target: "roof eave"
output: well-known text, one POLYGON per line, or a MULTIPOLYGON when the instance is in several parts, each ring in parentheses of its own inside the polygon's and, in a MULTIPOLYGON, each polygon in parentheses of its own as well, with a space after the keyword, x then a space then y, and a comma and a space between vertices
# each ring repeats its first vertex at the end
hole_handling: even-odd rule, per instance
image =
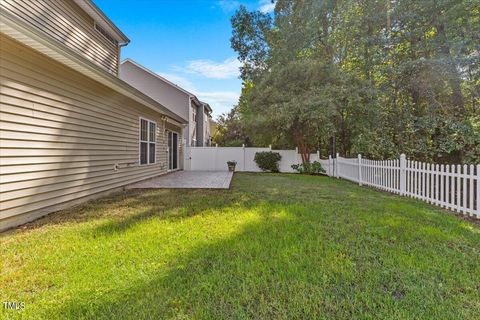
POLYGON ((147 73, 151 75, 157 79, 184 93, 190 97, 191 101, 199 107, 203 105, 204 106, 211 112, 213 112, 213 111, 209 104, 201 101, 196 95, 186 90, 167 79, 152 71, 140 64, 133 60, 129 58, 127 58, 122 61, 121 60, 121 65, 128 63, 147 73))
POLYGON ((190 98, 194 104, 198 107, 203 106, 203 103, 195 96, 191 96, 190 98))
POLYGON ((0 10, 0 31, 10 37, 35 50, 55 60, 120 93, 142 104, 151 109, 164 115, 181 124, 188 122, 159 103, 128 84, 89 60, 78 53, 62 44, 41 31, 31 27, 28 23, 9 13, 4 10, 0 10))
POLYGON ((121 46, 127 45, 130 41, 126 35, 109 19, 97 5, 90 0, 74 0, 75 3, 81 8, 91 17, 95 20, 94 21, 111 34, 118 42, 121 46))
POLYGON ((213 111, 209 104, 204 102, 202 102, 205 107, 206 107, 209 112, 213 112, 213 111))
POLYGON ((129 58, 125 58, 127 59, 122 60, 120 64, 122 65, 128 63, 147 73, 151 75, 157 79, 169 85, 175 89, 180 91, 189 96, 194 98, 198 100, 194 94, 188 91, 176 84, 156 73, 144 66, 133 60, 129 58))

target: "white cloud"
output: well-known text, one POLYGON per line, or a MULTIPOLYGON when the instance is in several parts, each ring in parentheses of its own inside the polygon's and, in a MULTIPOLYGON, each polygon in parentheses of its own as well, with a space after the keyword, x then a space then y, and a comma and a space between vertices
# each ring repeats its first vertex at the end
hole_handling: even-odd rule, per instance
POLYGON ((272 2, 271 0, 260 0, 259 3, 260 6, 259 11, 263 13, 270 13, 274 11, 275 7, 276 1, 272 2))
POLYGON ((231 0, 221 0, 216 3, 222 8, 223 11, 227 13, 232 11, 236 9, 240 5, 239 1, 231 0))
POLYGON ((197 97, 202 101, 209 103, 213 110, 215 115, 219 115, 230 110, 233 106, 237 104, 240 94, 235 92, 231 92, 225 91, 227 92, 218 91, 220 92, 198 92, 197 97))
POLYGON ((236 77, 238 77, 240 73, 239 70, 241 63, 238 59, 232 57, 227 59, 222 62, 217 62, 210 60, 203 59, 197 60, 188 61, 185 67, 175 67, 176 70, 192 74, 197 74, 203 76, 207 78, 222 79, 226 79, 236 77))

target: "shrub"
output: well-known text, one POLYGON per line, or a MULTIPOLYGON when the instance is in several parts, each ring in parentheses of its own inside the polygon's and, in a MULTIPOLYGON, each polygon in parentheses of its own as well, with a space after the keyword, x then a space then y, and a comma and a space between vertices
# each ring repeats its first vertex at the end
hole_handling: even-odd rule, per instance
POLYGON ((254 160, 260 169, 264 171, 277 172, 279 172, 279 161, 281 160, 281 156, 279 153, 270 151, 266 151, 264 152, 257 152, 255 155, 254 160))
POLYGON ((300 173, 305 174, 317 175, 325 172, 320 162, 316 161, 312 162, 314 163, 296 164, 291 166, 292 168, 293 169, 300 173))

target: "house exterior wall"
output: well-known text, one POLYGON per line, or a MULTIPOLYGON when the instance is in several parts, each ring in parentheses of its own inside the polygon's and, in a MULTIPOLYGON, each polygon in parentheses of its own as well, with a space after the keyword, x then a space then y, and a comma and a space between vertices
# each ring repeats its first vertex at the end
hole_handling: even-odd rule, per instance
POLYGON ((188 126, 187 125, 188 130, 187 145, 190 146, 196 146, 197 141, 196 136, 196 132, 197 128, 196 127, 196 123, 194 115, 198 112, 198 106, 190 100, 190 108, 188 126))
POLYGON ((205 115, 203 106, 202 106, 197 109, 196 134, 196 137, 197 141, 196 146, 204 146, 204 138, 205 134, 204 129, 204 121, 205 115))
POLYGON ((20 18, 31 25, 32 27, 42 31, 61 43, 66 46, 80 53, 85 57, 111 73, 118 74, 119 54, 119 46, 108 39, 95 28, 94 20, 73 1, 67 0, 57 0, 53 1, 45 0, 2 0, 0 3, 0 10, 5 10, 20 18))
POLYGON ((20 44, 12 39, 0 34, 0 54, 1 58, 0 91, 0 230, 31 220, 37 217, 63 208, 77 202, 86 200, 96 195, 113 190, 122 186, 167 172, 167 150, 165 134, 165 121, 161 114, 31 49, 20 44), (139 116, 157 122, 156 147, 156 164, 139 166, 139 116), (119 164, 119 169, 115 171, 114 164, 119 164))
POLYGON ((184 139, 181 141, 188 146, 207 146, 210 138, 210 123, 208 120, 210 117, 203 104, 198 102, 193 95, 181 88, 160 77, 149 70, 129 60, 125 60, 120 64, 119 75, 121 79, 166 107, 171 111, 188 121, 188 125, 182 130, 184 139), (197 116, 195 121, 194 112, 197 116))
POLYGON ((170 110, 185 119, 188 119, 189 103, 190 96, 180 90, 174 88, 169 84, 156 77, 149 72, 146 71, 133 64, 127 60, 120 65, 119 73, 119 77, 124 81, 163 105, 170 110))
POLYGON ((181 139, 182 144, 186 145, 185 146, 189 145, 188 142, 189 131, 188 124, 183 128, 182 133, 182 141, 181 139))
MULTIPOLYGON (((186 120, 190 123, 192 123, 192 115, 190 95, 180 90, 175 88, 170 84, 160 79, 153 75, 148 71, 127 60, 120 64, 119 73, 119 77, 124 81, 163 105, 170 110, 186 120)), ((178 130, 182 137, 179 141, 183 144, 189 145, 191 141, 191 133, 194 133, 193 129, 190 125, 186 125, 183 129, 178 130)))
POLYGON ((210 128, 212 117, 208 114, 206 112, 204 122, 204 133, 205 131, 204 138, 204 146, 210 146, 211 144, 211 137, 212 139, 211 130, 211 126, 210 128))

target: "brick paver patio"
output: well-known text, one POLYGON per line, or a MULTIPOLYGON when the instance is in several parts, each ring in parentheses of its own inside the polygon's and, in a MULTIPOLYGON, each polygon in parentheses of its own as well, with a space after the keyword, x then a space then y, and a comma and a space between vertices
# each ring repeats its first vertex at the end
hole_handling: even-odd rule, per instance
POLYGON ((232 172, 221 171, 179 171, 160 176, 136 183, 127 187, 128 188, 173 188, 202 189, 229 189, 233 174, 232 172))

